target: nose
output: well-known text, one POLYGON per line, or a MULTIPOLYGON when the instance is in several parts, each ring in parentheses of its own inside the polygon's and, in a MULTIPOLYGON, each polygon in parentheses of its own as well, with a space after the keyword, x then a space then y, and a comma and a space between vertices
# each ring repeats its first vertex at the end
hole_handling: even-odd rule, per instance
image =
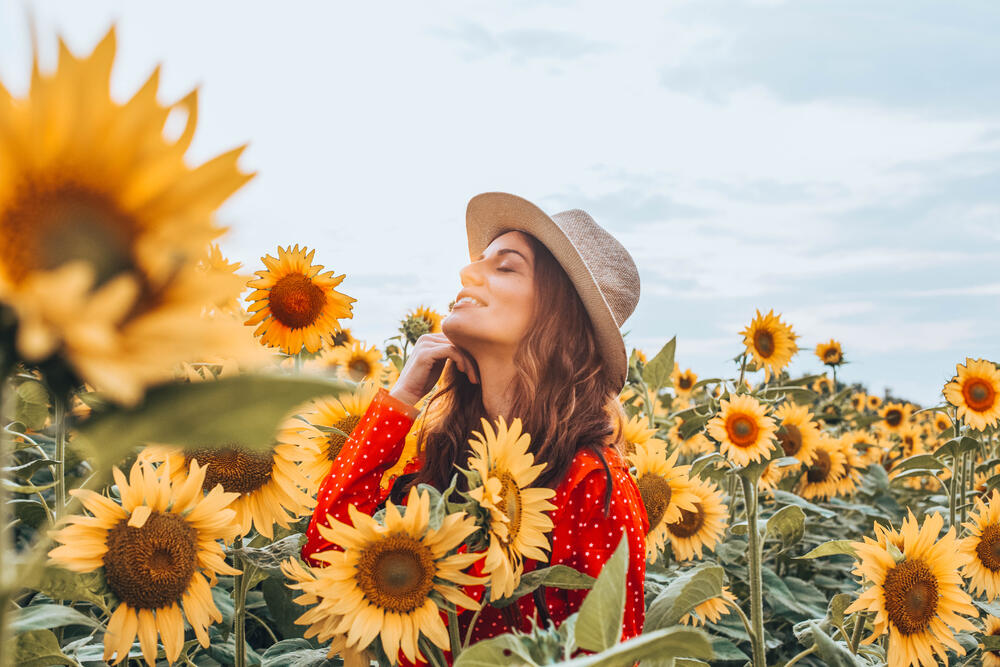
POLYGON ((463 287, 467 287, 471 285, 480 285, 484 283, 481 270, 479 266, 480 262, 473 262, 460 269, 460 280, 463 287))

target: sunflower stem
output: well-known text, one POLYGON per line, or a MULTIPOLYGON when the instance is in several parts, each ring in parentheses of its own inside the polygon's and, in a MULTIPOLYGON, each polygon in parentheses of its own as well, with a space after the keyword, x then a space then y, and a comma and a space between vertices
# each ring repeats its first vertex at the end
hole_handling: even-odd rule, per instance
POLYGON ((294 361, 294 368, 296 374, 300 374, 302 368, 303 362, 302 355, 301 351, 295 354, 294 361))
POLYGON ((61 397, 57 396, 53 402, 55 428, 56 426, 55 457, 57 461, 55 465, 56 496, 54 512, 56 522, 63 517, 66 509, 66 501, 67 497, 65 480, 66 464, 66 442, 67 438, 65 413, 67 405, 61 397))
POLYGON ((736 389, 736 393, 740 393, 740 388, 743 387, 744 380, 746 367, 747 358, 747 354, 748 353, 744 352, 741 357, 741 365, 739 381, 738 381, 736 389))
POLYGON ((797 654, 786 663, 784 667, 790 667, 803 658, 817 651, 816 643, 814 645, 804 650, 797 654))
POLYGON ((246 587, 247 579, 242 572, 246 564, 242 554, 243 541, 241 536, 234 541, 233 551, 234 555, 234 565, 241 573, 234 576, 234 586, 233 590, 234 602, 234 667, 246 667, 245 632, 246 600, 246 587))
POLYGON ((748 545, 748 577, 750 586, 751 608, 750 616, 753 659, 752 663, 753 667, 766 667, 763 621, 762 586, 762 561, 761 542, 758 527, 758 498, 756 482, 747 475, 741 475, 740 480, 742 484, 746 506, 748 545))
POLYGON ((457 611, 453 608, 448 608, 448 628, 451 650, 451 661, 453 662, 457 660, 462 651, 462 646, 460 640, 457 611))
POLYGON ((466 633, 463 644, 463 648, 467 648, 469 646, 474 628, 484 606, 485 604, 476 609, 471 619, 468 627, 466 633))
POLYGON ((853 654, 857 654, 857 650, 866 621, 866 612, 859 612, 854 626, 850 640, 850 648, 853 654))
MULTIPOLYGON (((955 481, 957 499, 956 504, 956 512, 959 522, 964 521, 966 512, 964 504, 966 480, 966 463, 968 454, 964 451, 959 458, 958 467, 958 472, 959 476, 955 481)), ((956 524, 956 536, 960 529, 956 524)))

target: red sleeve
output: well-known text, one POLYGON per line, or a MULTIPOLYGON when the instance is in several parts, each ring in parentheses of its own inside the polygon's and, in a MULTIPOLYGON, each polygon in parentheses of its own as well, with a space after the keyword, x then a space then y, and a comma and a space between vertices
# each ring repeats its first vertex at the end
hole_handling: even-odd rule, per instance
POLYGON ((349 523, 348 507, 353 504, 360 511, 371 514, 388 494, 388 489, 380 489, 380 482, 384 473, 395 464, 401 455, 406 436, 418 412, 416 408, 391 396, 384 388, 380 388, 363 416, 345 443, 318 491, 316 508, 306 533, 307 540, 301 551, 302 558, 311 565, 319 566, 324 563, 310 559, 314 553, 334 547, 319 534, 318 525, 328 525, 327 514, 342 522, 349 523))
MULTIPOLYGON (((557 506, 553 517, 552 548, 550 564, 563 564, 594 577, 599 575, 605 562, 613 553, 624 533, 628 534, 629 562, 626 578, 626 597, 622 640, 641 634, 645 614, 644 593, 646 535, 648 531, 648 522, 636 484, 628 472, 609 457, 613 483, 609 512, 604 514, 604 501, 607 477, 604 467, 599 462, 582 471, 571 470, 564 484, 560 486, 553 501, 557 506)), ((559 623, 577 610, 588 592, 546 588, 547 605, 554 621, 559 623)))

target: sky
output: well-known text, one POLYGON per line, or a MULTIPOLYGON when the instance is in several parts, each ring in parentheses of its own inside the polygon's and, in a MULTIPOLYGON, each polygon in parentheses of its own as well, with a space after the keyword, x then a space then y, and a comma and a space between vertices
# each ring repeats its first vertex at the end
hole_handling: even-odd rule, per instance
POLYGON ((188 157, 193 165, 247 143, 240 165, 257 176, 219 210, 219 220, 231 228, 219 244, 248 273, 264 268, 259 257, 293 243, 316 249, 315 260, 345 277, 340 289, 358 300, 348 325, 355 335, 377 344, 394 334, 404 312, 422 304, 444 311, 459 289, 458 270, 468 261, 464 217, 467 200, 485 190, 515 193, 551 213, 581 207, 626 245, 642 277, 639 306, 624 327, 627 345, 651 354, 676 335, 678 363, 704 377, 732 376, 744 329, 757 310, 778 312, 800 337, 793 375, 823 370, 812 351, 820 341, 840 340, 848 362, 838 377, 930 406, 965 357, 1000 359, 1000 4, 992 1, 718 0, 640 2, 485 0, 359 3, 23 1, 0 0, 0 79, 18 95, 26 89, 30 61, 29 12, 37 24, 43 65, 54 66, 57 33, 79 54, 87 53, 114 22, 119 42, 111 93, 125 101, 161 62, 161 102, 173 102, 198 87, 199 126, 188 157))

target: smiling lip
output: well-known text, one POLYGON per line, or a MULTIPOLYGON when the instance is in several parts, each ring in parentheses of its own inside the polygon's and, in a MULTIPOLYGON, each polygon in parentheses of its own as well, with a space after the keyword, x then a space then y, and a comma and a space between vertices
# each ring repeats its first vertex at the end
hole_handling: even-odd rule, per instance
POLYGON ((471 306, 482 307, 486 305, 485 302, 474 295, 464 290, 457 295, 453 309, 465 306, 471 306), (462 299, 468 299, 465 301, 462 299))

